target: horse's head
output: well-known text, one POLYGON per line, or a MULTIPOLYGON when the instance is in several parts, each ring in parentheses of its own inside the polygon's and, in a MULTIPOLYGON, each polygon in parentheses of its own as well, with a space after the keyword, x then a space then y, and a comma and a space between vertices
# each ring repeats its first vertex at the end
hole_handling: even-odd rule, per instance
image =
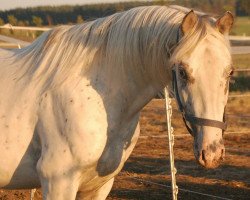
POLYGON ((176 98, 183 115, 187 128, 194 138, 194 153, 197 161, 203 166, 207 168, 214 168, 218 166, 220 161, 224 158, 225 150, 223 142, 223 132, 226 128, 226 123, 224 117, 225 107, 228 99, 229 81, 232 71, 231 58, 228 41, 224 38, 229 31, 233 23, 233 17, 231 13, 227 12, 220 18, 217 21, 207 17, 198 17, 192 10, 184 18, 180 26, 180 31, 181 39, 172 57, 173 65, 173 86, 176 98))

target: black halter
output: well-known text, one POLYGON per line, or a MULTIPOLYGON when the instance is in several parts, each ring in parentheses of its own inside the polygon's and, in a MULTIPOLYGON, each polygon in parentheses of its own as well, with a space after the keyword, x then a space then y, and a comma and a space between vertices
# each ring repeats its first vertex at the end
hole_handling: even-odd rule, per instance
POLYGON ((185 123, 186 127, 190 134, 194 136, 194 134, 192 128, 188 126, 187 121, 191 124, 195 124, 201 126, 207 126, 214 127, 222 129, 223 132, 223 134, 227 127, 227 123, 225 117, 225 109, 224 111, 223 118, 223 122, 215 120, 207 119, 203 118, 199 118, 185 113, 184 107, 180 99, 180 98, 177 85, 177 80, 176 73, 175 69, 172 69, 172 79, 173 91, 180 111, 181 111, 184 123, 185 123))

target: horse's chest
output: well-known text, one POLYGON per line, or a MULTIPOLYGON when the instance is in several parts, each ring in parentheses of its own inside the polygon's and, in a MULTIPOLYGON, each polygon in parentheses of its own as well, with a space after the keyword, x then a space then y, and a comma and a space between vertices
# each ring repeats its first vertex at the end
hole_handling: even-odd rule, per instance
MULTIPOLYGON (((82 191, 90 191, 94 188, 98 187, 104 183, 112 177, 118 174, 121 170, 125 162, 131 153, 136 143, 139 136, 139 130, 138 116, 129 123, 124 124, 125 128, 108 130, 107 135, 107 141, 104 149, 99 159, 98 159, 96 167, 94 167, 94 175, 97 171, 97 176, 86 184, 86 182, 83 182, 81 188, 82 191)), ((88 171, 87 173, 91 174, 88 171)))
POLYGON ((107 141, 104 149, 101 156, 98 161, 97 166, 97 171, 99 176, 105 176, 109 175, 113 173, 119 172, 121 168, 133 149, 138 138, 139 132, 138 120, 138 116, 137 116, 128 123, 124 123, 121 128, 113 129, 109 129, 108 127, 107 137, 107 141))

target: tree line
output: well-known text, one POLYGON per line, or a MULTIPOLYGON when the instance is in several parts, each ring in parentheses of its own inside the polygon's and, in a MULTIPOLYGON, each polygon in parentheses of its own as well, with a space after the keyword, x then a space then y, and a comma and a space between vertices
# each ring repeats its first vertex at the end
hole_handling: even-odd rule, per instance
POLYGON ((80 23, 113 14, 113 13, 127 10, 131 8, 139 6, 156 5, 162 5, 175 4, 187 7, 193 8, 207 12, 216 14, 220 14, 228 10, 232 12, 237 16, 250 16, 250 1, 248 0, 184 0, 168 1, 160 0, 162 1, 142 2, 128 2, 120 3, 98 4, 87 5, 65 6, 49 6, 35 7, 23 9, 21 8, 10 10, 4 11, 0 11, 0 25, 7 23, 14 25, 23 26, 44 26, 42 25, 50 26, 60 24, 71 24, 80 23))

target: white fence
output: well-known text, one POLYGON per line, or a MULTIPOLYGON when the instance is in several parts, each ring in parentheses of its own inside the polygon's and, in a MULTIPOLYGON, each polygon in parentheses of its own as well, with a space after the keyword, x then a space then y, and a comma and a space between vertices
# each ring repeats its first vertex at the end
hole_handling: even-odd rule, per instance
MULTIPOLYGON (((54 27, 33 27, 17 26, 13 26, 10 24, 6 24, 2 26, 0 26, 0 29, 20 30, 37 31, 47 31, 54 27)), ((235 54, 245 54, 250 53, 250 47, 248 46, 233 46, 232 49, 232 53, 235 54)), ((250 37, 246 36, 229 36, 229 40, 234 41, 250 41, 250 37)), ((18 48, 19 47, 22 46, 22 47, 27 45, 22 45, 19 43, 17 43, 18 48)), ((13 43, 11 43, 11 46, 13 46, 13 43)), ((14 43, 16 43, 15 41, 14 43)))
POLYGON ((25 26, 27 27, 17 26, 13 26, 10 24, 6 24, 2 26, 0 26, 0 29, 5 29, 18 30, 22 30, 37 31, 47 31, 51 29, 52 28, 44 27, 29 27, 25 26))

